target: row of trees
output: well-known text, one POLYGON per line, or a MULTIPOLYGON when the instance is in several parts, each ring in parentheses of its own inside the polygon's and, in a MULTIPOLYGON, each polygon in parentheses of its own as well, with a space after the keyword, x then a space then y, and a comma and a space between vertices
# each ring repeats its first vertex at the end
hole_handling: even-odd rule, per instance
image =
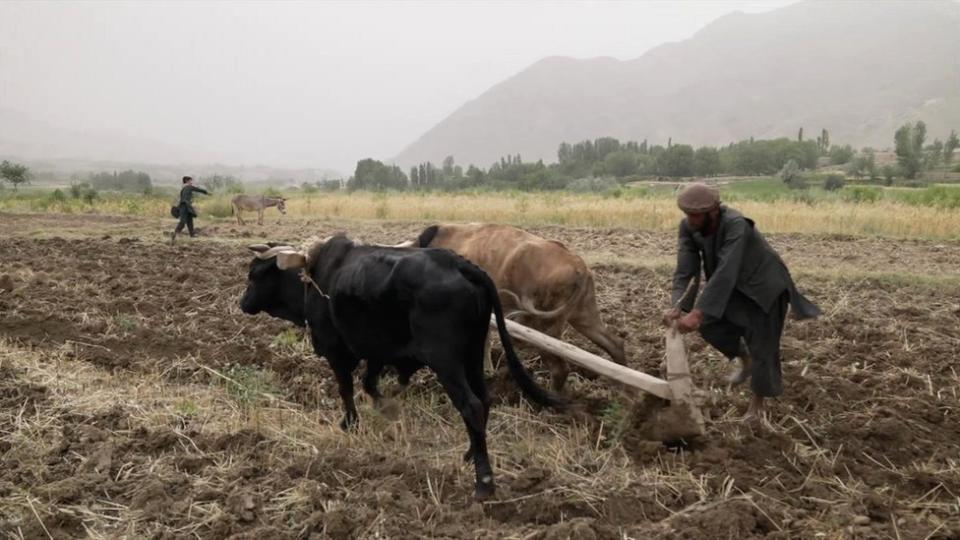
POLYGON ((153 189, 152 181, 149 175, 144 172, 129 170, 120 172, 119 171, 94 173, 88 176, 87 183, 96 190, 107 191, 126 191, 150 194, 153 189))
POLYGON ((564 142, 558 148, 558 162, 547 165, 543 161, 525 162, 519 154, 504 156, 485 170, 470 164, 465 170, 449 155, 439 167, 430 162, 421 163, 411 168, 408 175, 397 167, 371 159, 359 160, 354 174, 347 183, 348 189, 374 189, 453 190, 485 186, 492 188, 511 188, 527 190, 568 188, 580 179, 591 177, 611 177, 622 181, 644 176, 676 177, 707 176, 722 174, 753 175, 778 173, 788 161, 793 161, 802 169, 814 169, 822 152, 824 134, 815 141, 791 140, 784 138, 772 140, 746 140, 720 148, 705 146, 694 149, 691 145, 675 144, 669 139, 666 146, 633 141, 622 142, 615 138, 607 137, 572 144, 564 142))
POLYGON ((786 138, 767 140, 745 140, 722 147, 703 146, 696 149, 690 145, 675 144, 669 139, 666 146, 648 144, 646 140, 640 143, 633 141, 623 143, 611 137, 583 141, 575 144, 562 143, 558 150, 558 163, 560 172, 571 177, 608 176, 620 178, 635 176, 666 176, 670 177, 707 176, 722 174, 751 175, 777 173, 789 160, 795 160, 802 168, 814 168, 822 151, 822 142, 803 141, 801 132, 795 142, 786 138))

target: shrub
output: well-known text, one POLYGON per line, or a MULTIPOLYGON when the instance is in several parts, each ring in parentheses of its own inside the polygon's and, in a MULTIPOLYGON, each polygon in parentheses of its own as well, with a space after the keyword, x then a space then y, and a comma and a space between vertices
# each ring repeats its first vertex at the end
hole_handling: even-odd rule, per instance
POLYGON ((823 185, 824 189, 828 191, 835 191, 839 190, 843 188, 845 184, 844 180, 842 176, 838 174, 831 174, 826 177, 823 185))
POLYGON ((791 189, 806 189, 807 183, 800 171, 800 167, 796 161, 792 159, 786 162, 778 174, 783 182, 791 189))
POLYGON ((881 169, 881 173, 884 178, 884 184, 888 186, 893 185, 893 180, 897 173, 897 169, 893 166, 889 165, 884 165, 881 169))
POLYGON ((98 193, 94 188, 89 188, 82 192, 81 198, 86 204, 92 205, 99 197, 98 193))
POLYGON ((49 198, 50 202, 60 203, 65 203, 68 199, 65 193, 59 189, 55 189, 54 191, 50 193, 49 198))

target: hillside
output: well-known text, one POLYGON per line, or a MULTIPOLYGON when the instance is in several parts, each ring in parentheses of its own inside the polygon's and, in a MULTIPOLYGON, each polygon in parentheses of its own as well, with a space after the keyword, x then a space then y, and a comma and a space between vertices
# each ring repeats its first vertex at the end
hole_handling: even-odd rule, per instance
POLYGON ((465 104, 397 155, 396 162, 404 166, 453 154, 458 163, 487 166, 502 155, 521 153, 524 159, 555 161, 558 143, 608 135, 624 139, 666 142, 667 138, 693 144, 722 144, 746 138, 794 137, 801 125, 811 137, 827 127, 832 141, 864 146, 890 146, 897 125, 919 119, 927 121, 930 140, 960 126, 960 7, 956 2, 814 2, 810 0, 761 14, 733 13, 716 20, 685 41, 662 45, 633 60, 546 58, 465 104))

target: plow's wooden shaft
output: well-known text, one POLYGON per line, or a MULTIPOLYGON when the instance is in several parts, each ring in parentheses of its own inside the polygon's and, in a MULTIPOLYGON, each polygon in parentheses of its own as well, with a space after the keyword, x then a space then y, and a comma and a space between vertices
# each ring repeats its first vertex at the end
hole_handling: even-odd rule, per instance
MULTIPOLYGON (((547 335, 507 319, 506 324, 509 333, 512 337, 535 346, 602 375, 665 399, 671 400, 675 399, 669 383, 663 380, 641 372, 636 371, 603 358, 547 335)), ((491 317, 491 327, 496 330, 496 320, 491 317)))

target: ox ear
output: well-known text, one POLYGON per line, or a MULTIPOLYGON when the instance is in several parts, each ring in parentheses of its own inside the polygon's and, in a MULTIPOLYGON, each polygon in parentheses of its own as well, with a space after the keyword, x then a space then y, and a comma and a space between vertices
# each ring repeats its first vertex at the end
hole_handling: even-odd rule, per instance
POLYGON ((303 253, 294 251, 283 251, 276 254, 276 264, 281 270, 296 269, 302 269, 306 267, 306 257, 303 253))
POLYGON ((262 253, 268 250, 270 246, 263 244, 253 244, 246 247, 255 253, 262 253))

